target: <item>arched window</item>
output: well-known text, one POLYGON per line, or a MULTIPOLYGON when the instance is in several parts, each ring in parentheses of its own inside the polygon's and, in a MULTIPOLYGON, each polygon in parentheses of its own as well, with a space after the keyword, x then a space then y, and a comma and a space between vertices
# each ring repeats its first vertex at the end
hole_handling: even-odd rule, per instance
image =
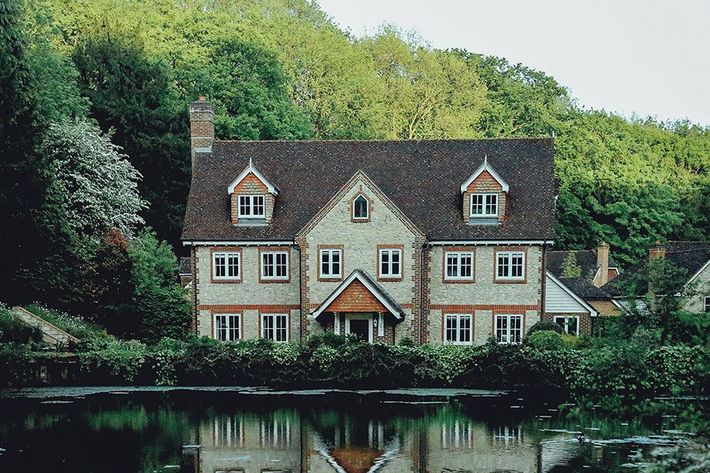
POLYGON ((369 220, 369 202, 366 197, 361 194, 354 199, 353 204, 353 220, 369 220))

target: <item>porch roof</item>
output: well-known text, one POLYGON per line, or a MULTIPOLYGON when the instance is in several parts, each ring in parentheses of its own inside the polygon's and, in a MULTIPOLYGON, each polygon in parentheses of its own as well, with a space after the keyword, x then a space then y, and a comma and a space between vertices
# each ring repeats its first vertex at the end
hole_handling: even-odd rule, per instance
MULTIPOLYGON (((333 311, 332 307, 338 303, 341 296, 348 296, 348 289, 364 288, 369 296, 371 296, 372 308, 376 311, 386 310, 398 319, 404 318, 404 311, 394 299, 388 295, 383 287, 379 284, 368 274, 362 270, 356 269, 339 285, 311 315, 315 318, 319 316, 324 312, 333 311)), ((359 301, 357 302, 367 304, 368 301, 359 301)), ((361 308, 355 311, 363 311, 361 308)))

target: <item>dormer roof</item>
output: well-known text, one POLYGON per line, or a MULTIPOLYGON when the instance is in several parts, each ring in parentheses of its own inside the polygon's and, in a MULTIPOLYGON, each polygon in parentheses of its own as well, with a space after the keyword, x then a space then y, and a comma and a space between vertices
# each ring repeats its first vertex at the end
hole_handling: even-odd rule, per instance
POLYGON ((254 174, 267 188, 268 192, 275 196, 279 194, 279 190, 276 186, 272 185, 254 165, 252 159, 253 158, 249 158, 249 163, 239 175, 228 187, 228 195, 231 195, 242 180, 250 174, 254 174))
POLYGON ((509 186, 505 180, 498 174, 488 162, 487 155, 484 155, 484 161, 482 165, 461 185, 461 193, 466 192, 471 183, 475 181, 483 172, 487 172, 501 185, 503 192, 509 192, 509 186))

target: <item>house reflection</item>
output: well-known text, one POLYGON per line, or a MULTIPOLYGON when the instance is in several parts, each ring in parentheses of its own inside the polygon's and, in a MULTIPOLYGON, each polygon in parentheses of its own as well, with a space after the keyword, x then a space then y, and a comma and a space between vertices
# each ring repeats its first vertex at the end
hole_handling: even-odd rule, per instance
POLYGON ((201 422, 198 434, 199 448, 195 446, 193 458, 183 462, 183 471, 192 473, 253 472, 333 472, 346 473, 403 472, 483 472, 500 471, 533 472, 544 471, 539 443, 526 438, 524 429, 519 425, 490 425, 446 411, 421 418, 372 419, 364 415, 324 412, 301 416, 296 410, 280 410, 274 412, 257 414, 242 412, 216 415, 201 422))

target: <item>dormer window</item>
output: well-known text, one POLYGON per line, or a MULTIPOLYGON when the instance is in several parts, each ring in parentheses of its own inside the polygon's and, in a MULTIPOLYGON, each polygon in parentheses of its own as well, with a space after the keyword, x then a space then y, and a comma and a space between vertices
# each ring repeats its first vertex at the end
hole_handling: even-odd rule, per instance
POLYGON ((470 217, 498 217, 498 193, 475 193, 471 195, 471 200, 470 217))
POLYGON ((238 216, 241 218, 264 218, 265 214, 264 195, 239 195, 239 203, 238 216))
POLYGON ((351 202, 352 212, 352 220, 355 222, 365 222, 369 221, 370 216, 369 199, 362 194, 358 194, 351 202))
POLYGON ((467 224, 478 225, 501 224, 505 219, 507 212, 506 205, 510 188, 508 184, 489 162, 488 157, 484 156, 483 163, 461 186, 463 219, 467 224))
POLYGON ((248 165, 234 181, 228 186, 227 191, 230 201, 230 219, 232 224, 250 226, 266 225, 270 224, 273 217, 276 198, 279 192, 254 165, 250 158, 248 165))

